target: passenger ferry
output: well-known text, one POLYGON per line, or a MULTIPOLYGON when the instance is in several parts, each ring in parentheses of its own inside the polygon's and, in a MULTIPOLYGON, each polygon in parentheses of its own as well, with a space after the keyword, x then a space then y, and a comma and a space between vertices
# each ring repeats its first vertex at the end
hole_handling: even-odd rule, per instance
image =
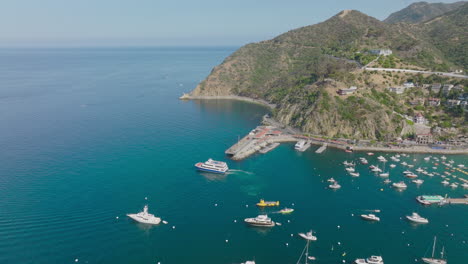
POLYGON ((209 160, 203 163, 201 162, 195 164, 195 166, 198 170, 203 171, 215 173, 226 173, 227 170, 228 172, 228 167, 226 163, 224 162, 219 161, 215 161, 211 159, 207 159, 209 160))

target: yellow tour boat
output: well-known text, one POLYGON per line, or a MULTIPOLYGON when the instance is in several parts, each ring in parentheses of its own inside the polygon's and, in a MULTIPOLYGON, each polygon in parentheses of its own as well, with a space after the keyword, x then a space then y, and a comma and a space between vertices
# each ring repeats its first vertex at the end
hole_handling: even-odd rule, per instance
POLYGON ((268 207, 275 206, 279 206, 279 201, 264 201, 262 198, 258 204, 257 202, 257 206, 262 207, 268 207))

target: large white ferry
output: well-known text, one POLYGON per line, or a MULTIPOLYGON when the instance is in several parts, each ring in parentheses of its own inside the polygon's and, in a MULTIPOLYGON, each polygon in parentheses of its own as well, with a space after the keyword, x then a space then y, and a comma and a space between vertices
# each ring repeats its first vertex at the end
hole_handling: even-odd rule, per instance
POLYGON ((228 169, 227 163, 219 161, 215 161, 211 159, 207 159, 209 160, 203 163, 201 162, 195 164, 195 166, 197 169, 201 171, 205 171, 215 173, 225 173, 228 169))

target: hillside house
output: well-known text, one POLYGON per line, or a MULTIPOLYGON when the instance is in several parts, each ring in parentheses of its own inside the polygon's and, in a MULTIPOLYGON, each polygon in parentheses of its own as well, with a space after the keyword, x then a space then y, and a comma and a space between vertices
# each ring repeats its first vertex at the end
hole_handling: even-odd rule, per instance
POLYGON ((448 99, 450 100, 447 100, 446 105, 449 107, 453 107, 457 106, 461 104, 461 100, 452 99, 448 99))
POLYGON ((413 82, 405 82, 403 85, 403 87, 408 89, 409 88, 414 88, 415 86, 413 82))
POLYGON ((422 98, 416 98, 416 99, 409 101, 409 104, 413 106, 424 105, 425 100, 422 98))
POLYGON ((354 93, 355 91, 356 93, 357 87, 355 86, 353 86, 347 89, 340 89, 336 92, 340 95, 349 95, 354 93))
POLYGON ((390 87, 387 89, 391 92, 398 94, 403 94, 405 90, 405 88, 403 87, 390 87))
POLYGON ((450 84, 446 84, 442 87, 442 91, 444 95, 448 95, 453 87, 455 86, 450 84))
POLYGON ((439 106, 440 104, 440 99, 438 98, 428 98, 427 103, 428 106, 439 106))
POLYGON ((424 124, 426 123, 426 119, 424 117, 421 113, 419 113, 415 115, 413 119, 413 121, 417 124, 424 124))
POLYGON ((417 134, 416 137, 416 143, 419 144, 430 144, 434 142, 434 140, 432 134, 417 134))
POLYGON ((392 50, 388 49, 376 49, 368 51, 372 54, 377 55, 388 56, 392 54, 392 50))
POLYGON ((431 87, 431 91, 434 93, 438 94, 440 92, 442 85, 439 83, 435 84, 434 83, 431 87))
POLYGON ((452 90, 459 92, 463 92, 464 90, 464 86, 460 84, 455 86, 454 86, 452 90))

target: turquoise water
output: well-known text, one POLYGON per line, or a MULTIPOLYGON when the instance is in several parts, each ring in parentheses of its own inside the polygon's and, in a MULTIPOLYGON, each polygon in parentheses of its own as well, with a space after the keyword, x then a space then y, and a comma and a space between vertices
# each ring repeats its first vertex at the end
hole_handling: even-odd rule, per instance
MULTIPOLYGON (((283 145, 267 154, 255 156, 240 162, 228 161, 232 172, 224 176, 200 173, 193 170, 193 163, 211 158, 227 160, 223 151, 256 126, 267 109, 257 105, 228 101, 178 101, 177 97, 190 90, 235 48, 123 49, 60 49, 0 50, 0 242, 0 263, 76 263, 127 263, 238 263, 254 258, 258 264, 296 263, 305 243, 295 234, 314 229, 319 240, 311 245, 311 255, 317 257, 317 263, 349 263, 356 258, 377 254, 382 255, 387 263, 413 263, 429 251, 434 234, 447 251, 449 263, 468 263, 468 206, 423 207, 416 203, 415 196, 422 194, 438 194, 459 197, 468 192, 460 188, 453 190, 440 184, 442 178, 422 176, 425 181, 419 188, 410 182, 407 191, 399 192, 382 183, 382 179, 371 174, 365 165, 358 166, 359 178, 347 177, 341 162, 361 157, 363 153, 349 154, 328 148, 323 154, 314 154, 315 147, 304 153, 296 153, 290 145, 283 145), (272 219, 283 224, 267 230, 246 227, 241 220, 261 213, 254 205, 260 198, 280 200, 283 206, 292 206, 297 211, 287 216, 277 214, 275 209, 266 209, 272 219), (124 214, 139 211, 147 203, 151 211, 170 223, 149 227, 131 222, 124 214), (380 209, 381 223, 368 223, 357 217, 368 209, 380 209), (426 225, 412 225, 402 219, 415 210, 431 221, 426 225), (329 176, 338 179, 343 188, 336 191, 329 190, 325 181, 329 176)), ((412 155, 404 159, 418 166, 430 166, 422 159, 426 155, 412 155)), ((402 180, 402 165, 391 170, 390 180, 402 180)), ((467 156, 449 156, 459 163, 467 163, 467 156)), ((377 164, 376 156, 368 158, 371 164, 377 164)))

